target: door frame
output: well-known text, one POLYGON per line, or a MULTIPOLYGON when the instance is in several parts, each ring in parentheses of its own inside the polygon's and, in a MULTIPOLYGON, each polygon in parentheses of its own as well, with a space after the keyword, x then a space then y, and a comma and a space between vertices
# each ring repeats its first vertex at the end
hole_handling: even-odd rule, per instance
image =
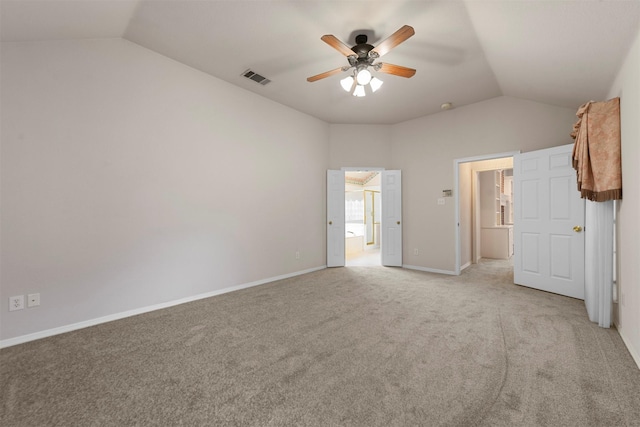
POLYGON ((460 200, 459 195, 460 189, 459 174, 460 164, 509 157, 513 157, 517 154, 520 154, 520 151, 510 151, 512 152, 507 152, 462 158, 458 159, 454 159, 454 223, 453 221, 455 232, 455 264, 454 275, 460 275, 461 271, 461 258, 460 213, 460 200))

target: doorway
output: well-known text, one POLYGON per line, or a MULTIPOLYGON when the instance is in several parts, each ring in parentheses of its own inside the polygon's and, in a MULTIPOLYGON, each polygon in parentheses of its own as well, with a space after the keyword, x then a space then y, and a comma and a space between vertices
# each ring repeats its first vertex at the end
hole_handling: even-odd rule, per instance
POLYGON ((511 262, 514 248, 513 239, 513 156, 518 153, 503 153, 455 160, 455 190, 456 254, 455 274, 459 275, 461 271, 472 264, 478 263, 482 258, 507 260, 511 262))
POLYGON ((345 171, 345 256, 346 266, 381 266, 380 242, 381 232, 381 207, 382 203, 381 182, 381 174, 377 171, 345 171))
MULTIPOLYGON (((380 231, 378 235, 380 250, 380 265, 390 267, 402 267, 402 174, 400 170, 386 170, 382 168, 370 168, 364 171, 378 171, 380 178, 380 191, 379 204, 381 213, 379 223, 380 231)), ((354 171, 363 171, 364 168, 344 168, 340 170, 327 170, 327 267, 342 267, 346 266, 345 247, 345 237, 346 233, 345 220, 345 172, 354 171)), ((372 206, 376 203, 373 196, 372 201, 372 206)))

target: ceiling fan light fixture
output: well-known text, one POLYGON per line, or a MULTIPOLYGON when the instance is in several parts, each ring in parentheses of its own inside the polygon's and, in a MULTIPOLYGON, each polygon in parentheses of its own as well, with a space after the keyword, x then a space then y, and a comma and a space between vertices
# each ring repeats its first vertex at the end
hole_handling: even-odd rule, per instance
POLYGON ((375 77, 373 77, 370 82, 370 85, 372 92, 376 92, 383 84, 384 82, 381 80, 375 77))
POLYGON ((352 76, 349 76, 339 81, 343 89, 347 92, 351 92, 351 91, 353 87, 354 79, 352 76))
POLYGON ((378 63, 374 61, 388 53, 391 49, 404 42, 416 33, 410 25, 405 25, 381 42, 376 47, 367 43, 368 37, 367 30, 362 30, 360 34, 356 34, 356 45, 351 47, 341 41, 333 35, 329 34, 323 35, 320 39, 346 57, 349 65, 333 69, 307 78, 307 82, 313 82, 353 69, 352 74, 348 77, 340 80, 341 87, 354 96, 361 97, 366 96, 366 92, 373 93, 380 89, 383 83, 380 79, 373 77, 369 67, 374 71, 406 78, 412 77, 417 73, 415 69, 387 63, 378 63))
POLYGON ((353 96, 359 97, 363 97, 366 96, 365 89, 363 85, 360 85, 358 84, 355 89, 353 93, 353 96))
POLYGON ((363 69, 362 69, 357 72, 356 79, 359 85, 367 85, 371 81, 372 77, 371 73, 365 68, 363 69))

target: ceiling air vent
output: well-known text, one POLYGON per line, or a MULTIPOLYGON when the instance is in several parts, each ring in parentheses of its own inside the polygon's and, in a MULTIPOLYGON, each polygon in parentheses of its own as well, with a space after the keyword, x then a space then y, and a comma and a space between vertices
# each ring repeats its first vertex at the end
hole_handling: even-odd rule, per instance
POLYGON ((243 76, 258 83, 262 85, 266 85, 272 81, 268 79, 263 76, 258 74, 254 72, 249 69, 249 70, 244 71, 243 76))

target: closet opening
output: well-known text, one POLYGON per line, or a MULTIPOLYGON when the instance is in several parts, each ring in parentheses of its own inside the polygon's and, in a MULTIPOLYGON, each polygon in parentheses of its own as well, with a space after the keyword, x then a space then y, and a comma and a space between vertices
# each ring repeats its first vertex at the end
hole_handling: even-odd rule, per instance
POLYGON ((504 260, 512 263, 514 251, 513 224, 513 205, 514 197, 513 174, 513 153, 505 153, 466 159, 460 159, 455 161, 457 182, 456 207, 457 236, 456 249, 456 275, 472 264, 480 263, 482 259, 491 260, 504 260))

